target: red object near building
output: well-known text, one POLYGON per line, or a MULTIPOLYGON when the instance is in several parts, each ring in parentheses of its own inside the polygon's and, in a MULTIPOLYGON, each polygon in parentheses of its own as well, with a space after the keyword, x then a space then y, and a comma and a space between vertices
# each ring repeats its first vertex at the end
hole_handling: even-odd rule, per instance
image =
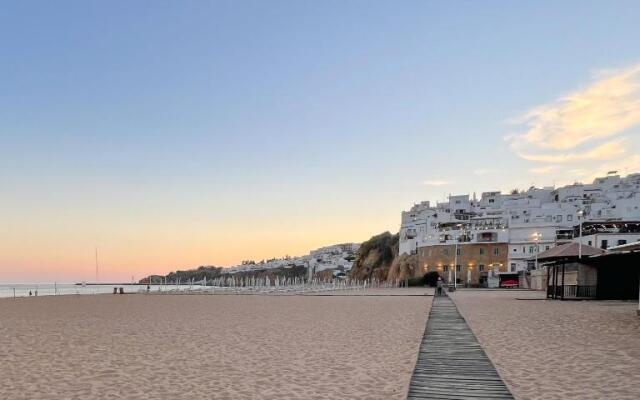
POLYGON ((517 280, 512 279, 508 279, 506 280, 505 280, 500 283, 500 287, 518 287, 519 285, 519 281, 517 280))

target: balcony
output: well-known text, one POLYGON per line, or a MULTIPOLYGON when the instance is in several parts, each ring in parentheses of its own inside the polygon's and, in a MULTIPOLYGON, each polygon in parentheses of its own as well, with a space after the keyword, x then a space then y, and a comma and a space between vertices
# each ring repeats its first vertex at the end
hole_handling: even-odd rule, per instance
POLYGON ((574 235, 573 230, 557 230, 556 233, 556 240, 570 240, 574 238, 574 235))
POLYGON ((495 232, 479 232, 476 236, 476 238, 477 242, 481 243, 492 242, 496 242, 498 238, 498 234, 495 232))

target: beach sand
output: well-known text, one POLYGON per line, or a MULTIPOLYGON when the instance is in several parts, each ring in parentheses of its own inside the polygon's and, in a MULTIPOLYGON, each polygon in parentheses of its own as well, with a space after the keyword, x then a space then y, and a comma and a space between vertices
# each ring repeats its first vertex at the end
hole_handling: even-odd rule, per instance
POLYGON ((411 376, 432 297, 334 296, 282 296, 148 295, 124 295, 62 296, 0 300, 0 399, 352 399, 404 399, 411 376))
POLYGON ((640 320, 636 315, 637 302, 607 301, 586 301, 518 300, 515 298, 544 299, 545 295, 541 292, 509 291, 475 291, 459 290, 452 298, 512 392, 517 399, 614 399, 619 400, 640 398, 640 320))

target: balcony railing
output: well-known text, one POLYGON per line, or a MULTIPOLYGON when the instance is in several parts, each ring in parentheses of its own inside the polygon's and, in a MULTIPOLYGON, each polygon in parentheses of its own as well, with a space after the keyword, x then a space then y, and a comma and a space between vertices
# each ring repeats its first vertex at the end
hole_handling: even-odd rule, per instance
POLYGON ((577 285, 565 285, 563 286, 549 286, 547 289, 547 297, 558 298, 596 298, 597 292, 597 286, 577 285))

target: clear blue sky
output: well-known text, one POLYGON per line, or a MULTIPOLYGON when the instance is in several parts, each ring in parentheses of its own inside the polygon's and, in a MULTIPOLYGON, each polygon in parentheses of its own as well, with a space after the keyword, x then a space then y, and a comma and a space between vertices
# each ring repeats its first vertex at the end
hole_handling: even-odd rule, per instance
MULTIPOLYGON (((572 180, 565 165, 542 165, 520 154, 532 136, 514 144, 506 135, 525 134, 532 126, 512 121, 543 105, 563 109, 562 97, 598 84, 602 74, 615 77, 640 63, 640 4, 636 1, 592 2, 436 1, 126 1, 21 1, 4 4, 0 13, 0 219, 7 222, 0 232, 0 281, 42 278, 79 279, 91 269, 94 244, 102 250, 107 277, 120 278, 200 264, 227 265, 245 259, 304 253, 309 248, 339 241, 359 241, 383 230, 398 230, 400 211, 423 199, 442 200, 446 194, 550 184, 572 180)), ((637 155, 637 124, 633 121, 617 130, 629 156, 637 155)), ((602 172, 571 165, 576 179, 602 172)), ((606 154, 588 166, 602 168, 612 165, 606 154)), ((563 148, 564 156, 592 150, 563 148)))

